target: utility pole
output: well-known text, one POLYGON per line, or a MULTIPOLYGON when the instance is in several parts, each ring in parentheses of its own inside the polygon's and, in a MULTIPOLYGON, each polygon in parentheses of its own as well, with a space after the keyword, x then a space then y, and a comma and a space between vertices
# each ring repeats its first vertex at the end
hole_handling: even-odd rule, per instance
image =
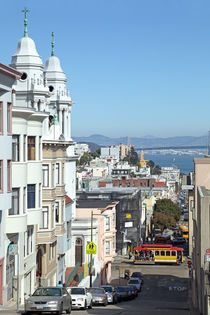
MULTIPOLYGON (((90 254, 90 287, 92 287, 92 254, 90 254)), ((93 241, 93 211, 91 211, 91 244, 93 241)))

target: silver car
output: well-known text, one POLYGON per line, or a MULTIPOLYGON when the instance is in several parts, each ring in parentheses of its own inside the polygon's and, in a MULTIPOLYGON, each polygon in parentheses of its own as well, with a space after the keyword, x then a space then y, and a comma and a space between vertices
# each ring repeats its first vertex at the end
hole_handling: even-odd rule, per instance
POLYGON ((67 291, 66 288, 60 287, 39 287, 25 302, 25 313, 36 312, 55 312, 59 315, 61 315, 62 311, 66 311, 67 314, 70 314, 72 305, 71 297, 67 291))
POLYGON ((104 289, 105 288, 92 287, 90 288, 88 288, 88 293, 89 291, 92 295, 92 299, 93 305, 97 305, 101 304, 105 306, 108 304, 108 300, 107 295, 104 289))

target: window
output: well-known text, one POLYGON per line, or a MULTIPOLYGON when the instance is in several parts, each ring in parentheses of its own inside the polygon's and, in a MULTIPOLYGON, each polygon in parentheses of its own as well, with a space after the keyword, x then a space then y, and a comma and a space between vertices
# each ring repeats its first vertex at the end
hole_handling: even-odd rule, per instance
POLYGON ((19 188, 13 188, 12 191, 12 207, 13 208, 9 209, 9 215, 18 215, 19 213, 19 188))
POLYGON ((12 138, 12 161, 16 161, 15 162, 19 161, 19 135, 13 135, 12 138))
POLYGON ((7 133, 11 134, 12 132, 12 105, 11 103, 7 103, 7 133))
POLYGON ((27 185, 27 192, 28 190, 27 197, 27 206, 28 210, 30 208, 35 208, 35 184, 30 184, 32 185, 27 185))
POLYGON ((3 102, 0 102, 0 134, 3 134, 3 102))
POLYGON ((52 217, 51 220, 52 224, 52 228, 56 227, 55 226, 55 209, 53 204, 52 207, 52 215, 51 213, 52 217))
POLYGON ((159 256, 159 251, 155 251, 155 256, 159 256))
POLYGON ((54 244, 50 244, 49 253, 49 259, 52 260, 55 256, 55 252, 56 242, 52 243, 54 244))
POLYGON ((106 231, 109 231, 110 229, 110 217, 106 217, 106 231))
POLYGON ((59 202, 55 202, 55 222, 58 223, 59 223, 59 216, 60 218, 59 213, 59 202))
POLYGON ((170 256, 170 251, 166 251, 166 256, 170 256))
POLYGON ((49 165, 47 164, 43 164, 42 168, 43 174, 43 187, 49 187, 49 165))
POLYGON ((28 139, 28 160, 35 160, 35 137, 33 136, 29 136, 28 139))
POLYGON ((26 135, 24 135, 23 138, 23 161, 26 161, 26 135))
POLYGON ((40 185, 39 183, 39 209, 41 207, 42 195, 41 183, 40 185))
POLYGON ((26 187, 23 187, 23 213, 27 212, 26 211, 26 187))
POLYGON ((42 138, 40 135, 39 140, 39 160, 42 160, 42 138))
POLYGON ((110 241, 106 241, 105 244, 105 253, 106 255, 110 255, 110 241))
POLYGON ((58 163, 56 163, 56 175, 55 173, 56 179, 56 184, 57 186, 60 182, 59 178, 60 180, 60 164, 58 163))
POLYGON ((45 206, 42 208, 42 223, 40 228, 43 229, 48 229, 49 225, 49 207, 45 206))
POLYGON ((71 221, 67 221, 67 239, 70 239, 71 237, 71 221))
POLYGON ((165 251, 161 251, 161 256, 165 256, 165 251))
POLYGON ((33 226, 28 226, 27 231, 27 255, 31 254, 33 251, 33 226))
POLYGON ((172 251, 172 256, 176 256, 176 252, 174 251, 172 251))
POLYGON ((24 257, 26 257, 27 251, 26 249, 27 245, 27 232, 24 232, 24 257))
POLYGON ((11 173, 11 169, 12 171, 11 164, 11 160, 7 160, 7 190, 8 192, 12 191, 12 187, 11 178, 12 180, 11 173))

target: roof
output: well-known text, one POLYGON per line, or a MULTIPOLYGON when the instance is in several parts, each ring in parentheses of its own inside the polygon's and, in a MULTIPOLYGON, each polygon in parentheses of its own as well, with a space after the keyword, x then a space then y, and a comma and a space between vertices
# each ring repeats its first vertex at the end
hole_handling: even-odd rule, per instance
POLYGON ((65 195, 65 203, 66 205, 70 203, 73 203, 73 200, 67 195, 65 195))
POLYGON ((22 74, 22 73, 18 71, 13 68, 6 65, 2 63, 0 63, 0 72, 2 72, 9 76, 13 77, 14 78, 20 78, 22 74))
POLYGON ((112 205, 112 201, 108 200, 92 199, 88 199, 86 200, 77 200, 77 208, 106 208, 108 206, 112 205))

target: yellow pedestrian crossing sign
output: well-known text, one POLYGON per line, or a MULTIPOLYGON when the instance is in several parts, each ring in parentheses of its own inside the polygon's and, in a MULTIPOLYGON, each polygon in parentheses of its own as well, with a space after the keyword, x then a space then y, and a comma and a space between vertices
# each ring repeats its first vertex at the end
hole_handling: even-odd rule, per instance
POLYGON ((89 254, 96 254, 96 245, 92 242, 91 242, 87 244, 86 249, 86 253, 89 254))

